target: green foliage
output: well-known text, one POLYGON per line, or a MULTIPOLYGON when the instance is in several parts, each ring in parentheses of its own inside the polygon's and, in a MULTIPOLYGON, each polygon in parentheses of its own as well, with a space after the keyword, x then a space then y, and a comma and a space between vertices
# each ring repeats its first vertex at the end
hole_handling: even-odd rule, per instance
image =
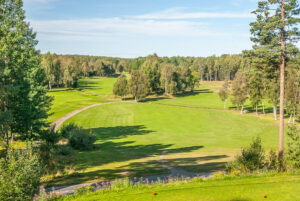
POLYGON ((123 96, 127 95, 127 87, 128 89, 127 83, 128 85, 127 79, 125 75, 121 75, 117 80, 114 85, 113 92, 113 94, 118 96, 125 97, 123 96))
POLYGON ((264 167, 264 163, 265 159, 264 150, 261 144, 261 140, 258 136, 251 144, 250 147, 244 148, 243 149, 242 147, 241 154, 236 157, 236 164, 241 165, 243 169, 244 167, 246 171, 252 171, 256 170, 261 169, 264 167))
POLYGON ((70 123, 66 125, 63 125, 61 129, 60 130, 61 135, 65 138, 68 138, 66 139, 70 138, 70 133, 74 130, 80 130, 81 128, 77 125, 74 123, 70 123))
POLYGON ((64 136, 67 136, 70 146, 75 149, 80 150, 89 150, 93 149, 93 144, 96 140, 97 139, 95 135, 93 134, 91 130, 89 132, 73 124, 69 124, 68 126, 64 127, 64 130, 62 131, 64 136))
POLYGON ((149 81, 147 77, 142 71, 138 70, 135 70, 131 72, 131 78, 129 84, 129 90, 131 94, 132 94, 136 101, 138 101, 146 96, 149 92, 149 81))
POLYGON ((45 72, 41 64, 39 52, 35 48, 37 41, 35 38, 36 35, 25 20, 25 12, 23 9, 23 2, 20 0, 14 1, 0 1, 0 11, 1 15, 0 26, 0 85, 1 88, 0 93, 0 116, 7 118, 3 130, 5 134, 7 149, 9 145, 9 141, 13 142, 14 138, 14 134, 18 134, 21 139, 31 139, 39 136, 41 130, 48 126, 47 118, 51 100, 47 95, 47 85, 45 72))
POLYGON ((34 196, 38 191, 40 184, 40 179, 42 175, 42 169, 40 165, 38 156, 35 154, 30 146, 23 150, 9 150, 8 156, 9 160, 8 161, 0 160, 0 200, 13 201, 21 201, 28 200, 28 201, 32 200, 34 196))
POLYGON ((255 70, 250 72, 249 87, 249 91, 250 99, 252 106, 256 109, 256 113, 257 113, 257 109, 258 105, 262 102, 264 90, 263 80, 262 79, 263 75, 261 71, 255 70))
POLYGON ((241 105, 242 107, 241 113, 242 113, 243 109, 243 107, 248 97, 248 79, 245 73, 241 71, 237 72, 236 76, 232 83, 232 103, 238 107, 238 109, 241 105))
POLYGON ((288 138, 286 155, 288 162, 293 165, 292 166, 296 168, 300 168, 300 134, 298 130, 297 129, 296 125, 292 124, 293 125, 289 125, 287 133, 288 138))
POLYGON ((222 87, 218 93, 218 94, 220 98, 224 103, 224 110, 226 107, 226 102, 228 98, 229 94, 229 82, 227 81, 225 81, 222 87))

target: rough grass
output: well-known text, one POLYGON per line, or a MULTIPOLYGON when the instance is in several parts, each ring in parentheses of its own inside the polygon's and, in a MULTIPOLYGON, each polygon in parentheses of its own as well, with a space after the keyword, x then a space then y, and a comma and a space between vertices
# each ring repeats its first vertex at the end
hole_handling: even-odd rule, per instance
POLYGON ((50 185, 65 185, 69 184, 126 177, 136 177, 169 173, 168 169, 164 168, 159 161, 161 154, 166 151, 164 158, 167 165, 174 168, 181 169, 191 172, 207 172, 221 170, 227 161, 232 159, 242 146, 247 146, 256 135, 261 137, 266 150, 277 147, 277 126, 275 121, 257 118, 252 115, 241 115, 234 110, 224 110, 216 92, 222 83, 217 82, 203 84, 199 89, 192 93, 186 93, 170 99, 162 97, 150 98, 141 103, 118 103, 111 105, 104 105, 84 111, 73 117, 66 122, 74 122, 87 129, 92 129, 98 138, 95 149, 91 151, 77 152, 75 156, 76 160, 74 167, 76 174, 58 177, 52 181, 50 185))
POLYGON ((193 201, 254 201, 264 200, 281 201, 283 200, 290 201, 300 200, 300 195, 299 191, 300 179, 300 175, 262 175, 258 176, 234 177, 228 177, 217 179, 209 179, 204 181, 199 179, 187 182, 177 182, 163 185, 159 184, 148 186, 143 185, 131 187, 125 187, 122 189, 116 189, 100 191, 79 195, 75 195, 67 197, 63 197, 55 200, 67 201, 71 200, 76 201, 94 201, 98 200, 115 201, 120 200, 124 201, 141 200, 146 201, 150 200, 173 201, 180 201, 184 200, 193 201), (262 196, 266 194, 266 199, 262 196), (157 193, 154 197, 153 192, 157 193))

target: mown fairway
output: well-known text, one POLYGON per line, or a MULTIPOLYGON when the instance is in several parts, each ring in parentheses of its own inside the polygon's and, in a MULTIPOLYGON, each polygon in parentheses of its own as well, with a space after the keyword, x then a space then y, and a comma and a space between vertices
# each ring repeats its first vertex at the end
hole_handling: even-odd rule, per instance
POLYGON ((79 80, 79 89, 54 89, 47 94, 54 97, 50 113, 53 114, 49 117, 49 121, 52 122, 61 117, 74 110, 90 105, 103 102, 112 101, 113 98, 112 93, 113 84, 116 79, 114 78, 87 78, 79 80))
POLYGON ((136 200, 151 201, 149 200, 172 201, 181 201, 185 200, 192 201, 241 201, 257 201, 262 200, 283 201, 291 201, 300 200, 299 187, 300 183, 300 179, 299 175, 278 175, 276 176, 251 176, 239 178, 211 179, 204 181, 199 180, 181 183, 179 182, 165 185, 143 186, 129 187, 122 189, 118 189, 107 191, 100 191, 93 193, 86 194, 61 198, 56 200, 89 201, 104 200, 108 201, 125 200, 131 201, 136 200), (153 196, 153 192, 155 192, 156 196, 153 196), (266 199, 262 196, 266 194, 266 199))
POLYGON ((78 183, 101 179, 111 179, 123 177, 137 177, 170 173, 159 160, 164 159, 164 163, 170 167, 185 170, 189 172, 207 172, 221 170, 227 161, 231 160, 242 146, 247 146, 256 135, 261 137, 266 150, 277 147, 277 126, 275 121, 262 119, 249 115, 241 115, 233 110, 223 110, 223 104, 215 92, 222 83, 206 83, 193 93, 188 93, 171 99, 157 98, 150 98, 146 101, 141 103, 118 103, 100 106, 84 111, 73 117, 66 122, 73 122, 87 129, 92 129, 97 136, 96 148, 92 151, 76 152, 74 167, 76 174, 56 178, 53 184, 62 185, 73 183, 78 183))

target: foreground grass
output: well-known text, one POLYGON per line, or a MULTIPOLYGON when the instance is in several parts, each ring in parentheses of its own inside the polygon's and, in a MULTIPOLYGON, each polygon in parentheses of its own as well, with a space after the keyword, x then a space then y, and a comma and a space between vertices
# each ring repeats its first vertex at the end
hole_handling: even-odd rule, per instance
POLYGON ((281 201, 291 201, 300 200, 299 186, 300 184, 300 175, 258 175, 256 176, 232 177, 228 177, 217 179, 212 179, 204 180, 196 179, 192 181, 182 182, 178 182, 167 184, 157 184, 149 186, 145 185, 132 186, 121 188, 117 188, 110 190, 99 191, 92 193, 87 193, 80 195, 74 195, 67 197, 63 197, 55 200, 66 201, 72 200, 77 201, 91 201, 98 200, 113 201, 120 200, 124 201, 141 200, 146 201, 151 200, 174 201, 180 201, 184 200, 193 201, 254 201, 264 200, 281 201), (261 195, 266 194, 266 199, 261 195), (153 192, 157 193, 154 197, 153 192))

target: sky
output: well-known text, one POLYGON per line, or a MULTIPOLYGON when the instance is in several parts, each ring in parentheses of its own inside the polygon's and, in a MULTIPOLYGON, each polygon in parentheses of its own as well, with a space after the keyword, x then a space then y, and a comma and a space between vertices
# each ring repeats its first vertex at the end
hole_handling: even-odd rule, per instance
POLYGON ((26 19, 37 34, 39 42, 37 48, 43 53, 72 54, 119 57, 132 58, 156 53, 160 56, 205 56, 227 54, 237 54, 246 49, 251 49, 252 44, 250 38, 249 23, 255 21, 255 17, 250 13, 257 8, 257 0, 24 0, 24 8, 26 12, 26 19))

